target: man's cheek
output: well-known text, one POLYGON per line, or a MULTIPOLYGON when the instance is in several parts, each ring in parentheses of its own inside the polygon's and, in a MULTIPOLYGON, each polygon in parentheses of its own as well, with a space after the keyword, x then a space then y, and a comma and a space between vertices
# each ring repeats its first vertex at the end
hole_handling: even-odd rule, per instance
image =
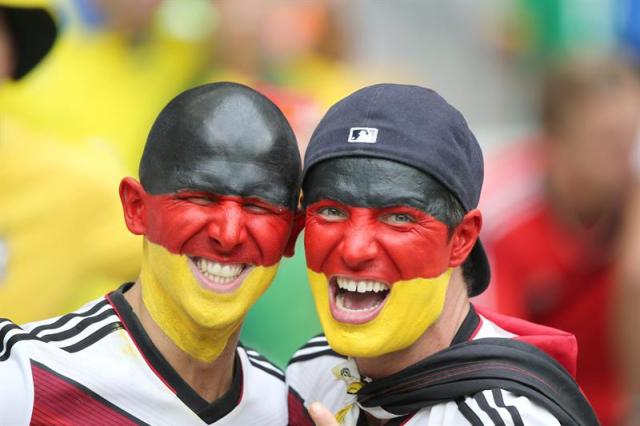
POLYGON ((248 218, 246 222, 249 233, 256 243, 263 258, 263 266, 270 266, 278 262, 281 258, 284 252, 292 226, 293 214, 275 217, 269 216, 254 218, 248 218))
POLYGON ((345 225, 341 224, 322 225, 308 221, 305 231, 305 252, 308 266, 313 270, 317 272, 321 272, 321 267, 332 253, 336 253, 336 249, 345 232, 345 225))
POLYGON ((379 241, 383 249, 389 256, 396 268, 400 272, 402 280, 408 280, 416 278, 432 278, 440 275, 448 268, 448 264, 450 248, 447 244, 441 243, 436 243, 419 238, 407 238, 401 235, 394 235, 384 238, 380 238, 379 241), (415 259, 422 259, 416 263, 415 259))
POLYGON ((150 217, 149 224, 147 230, 146 237, 152 242, 161 245, 169 251, 175 254, 182 254, 181 250, 186 242, 199 232, 201 232, 206 225, 206 216, 193 212, 189 214, 174 211, 169 213, 160 211, 157 215, 150 217))

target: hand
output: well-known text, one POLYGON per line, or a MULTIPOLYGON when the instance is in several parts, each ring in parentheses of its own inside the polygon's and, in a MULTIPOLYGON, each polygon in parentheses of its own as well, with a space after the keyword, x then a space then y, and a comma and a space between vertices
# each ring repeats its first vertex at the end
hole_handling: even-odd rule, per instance
POLYGON ((309 407, 308 411, 312 418, 316 426, 340 426, 333 415, 322 403, 318 402, 313 402, 309 407))

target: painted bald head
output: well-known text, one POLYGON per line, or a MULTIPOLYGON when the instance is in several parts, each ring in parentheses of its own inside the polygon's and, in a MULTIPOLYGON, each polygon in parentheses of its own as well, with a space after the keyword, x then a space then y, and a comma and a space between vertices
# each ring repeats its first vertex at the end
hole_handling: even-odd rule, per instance
POLYGON ((282 113, 271 101, 248 87, 232 83, 217 83, 201 86, 178 95, 162 110, 151 129, 140 165, 141 184, 132 178, 124 178, 119 189, 128 229, 145 237, 141 279, 144 303, 154 320, 177 346, 194 357, 209 362, 219 355, 232 335, 237 332, 248 310, 271 283, 283 255, 291 255, 299 228, 295 226, 301 168, 301 161, 294 134, 282 113), (196 330, 211 334, 212 339, 195 338, 184 330, 196 330))
POLYGON ((297 202, 301 165, 300 156, 293 132, 281 111, 269 100, 259 93, 243 85, 232 83, 213 83, 189 90, 177 96, 164 108, 156 120, 147 139, 139 170, 142 185, 148 193, 156 195, 175 192, 187 188, 211 193, 261 198, 271 203, 294 209, 297 202))

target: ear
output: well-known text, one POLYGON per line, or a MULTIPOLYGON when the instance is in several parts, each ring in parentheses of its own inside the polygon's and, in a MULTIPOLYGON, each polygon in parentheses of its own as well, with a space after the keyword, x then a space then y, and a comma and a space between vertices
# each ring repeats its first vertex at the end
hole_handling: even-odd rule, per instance
POLYGON ((305 210, 300 210, 295 213, 293 222, 293 226, 284 252, 284 256, 289 257, 293 257, 295 249, 296 240, 303 229, 305 224, 305 210))
POLYGON ((119 194, 123 209, 126 225, 130 232, 137 235, 144 235, 146 231, 145 214, 145 207, 144 198, 145 192, 142 186, 138 181, 131 177, 126 177, 122 179, 119 188, 119 194))
POLYGON ((474 246, 479 236, 482 224, 482 216, 479 210, 475 209, 468 212, 464 217, 459 225, 455 229, 451 241, 451 254, 449 266, 454 267, 460 266, 467 258, 474 246))

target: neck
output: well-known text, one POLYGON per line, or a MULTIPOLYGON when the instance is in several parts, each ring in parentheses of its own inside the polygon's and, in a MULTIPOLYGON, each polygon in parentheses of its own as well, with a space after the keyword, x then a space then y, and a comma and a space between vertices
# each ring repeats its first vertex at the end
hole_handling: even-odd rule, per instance
MULTIPOLYGON (((195 358, 179 348, 152 318, 143 301, 140 280, 124 295, 126 299, 141 322, 142 326, 154 345, 167 361, 187 384, 206 401, 211 402, 221 397, 230 387, 232 382, 235 351, 238 342, 240 329, 234 332, 228 340, 226 345, 218 357, 211 361, 207 362, 195 358)), ((206 332, 201 335, 211 338, 206 332)))
POLYGON ((356 363, 361 374, 374 379, 388 376, 396 373, 449 346, 469 311, 470 305, 460 267, 456 268, 452 273, 442 313, 436 322, 430 326, 420 338, 412 345, 405 349, 373 358, 366 358, 360 357, 355 359, 356 363))

